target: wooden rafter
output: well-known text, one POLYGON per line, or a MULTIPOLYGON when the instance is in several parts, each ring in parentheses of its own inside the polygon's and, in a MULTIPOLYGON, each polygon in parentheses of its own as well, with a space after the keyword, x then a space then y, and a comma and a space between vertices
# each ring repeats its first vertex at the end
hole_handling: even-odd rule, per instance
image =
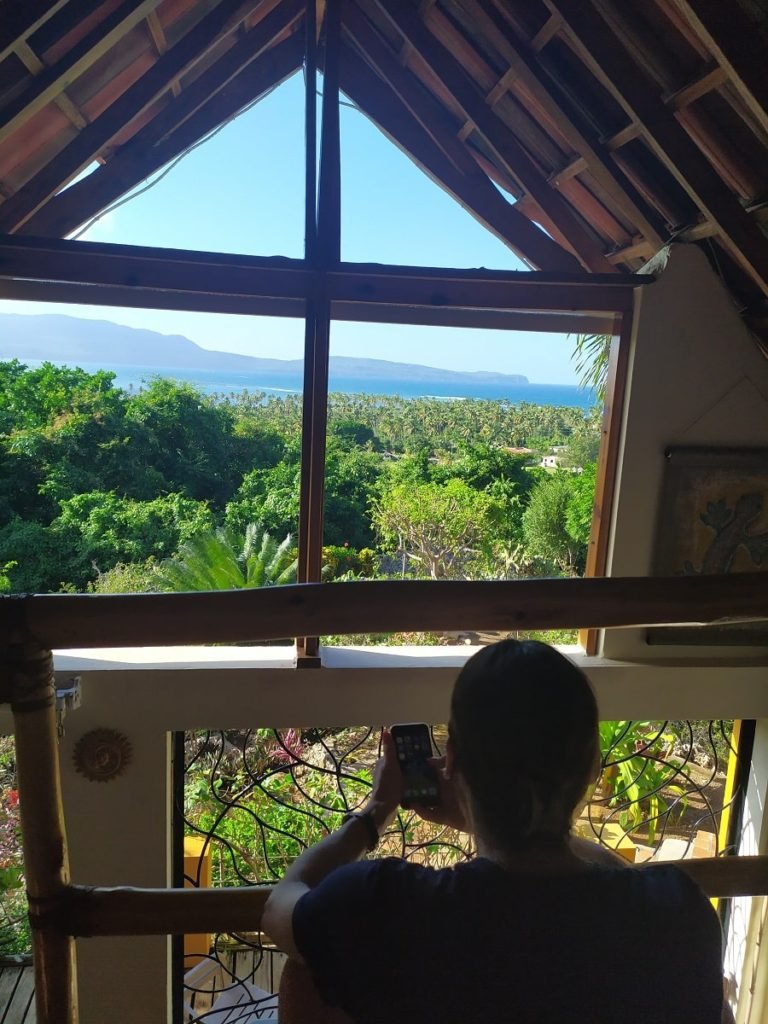
POLYGON ((349 3, 344 10, 344 26, 381 77, 377 77, 352 51, 344 51, 342 66, 342 87, 386 134, 469 212, 534 267, 566 271, 577 270, 578 262, 503 198, 455 136, 445 111, 398 62, 361 13, 349 3))
POLYGON ((67 0, 25 0, 25 3, 4 3, 0 23, 0 61, 4 60, 19 42, 25 41, 32 34, 46 21, 63 8, 67 0))
MULTIPOLYGON (((80 130, 86 126, 87 122, 80 109, 70 98, 63 88, 54 98, 54 102, 75 127, 80 130)), ((16 44, 14 52, 31 74, 37 76, 45 74, 45 65, 25 40, 16 44)))
POLYGON ((766 51, 763 37, 757 32, 738 3, 725 3, 721 0, 672 0, 676 7, 680 10, 718 62, 727 73, 737 91, 764 131, 768 132, 768 75, 766 71, 766 51))
POLYGON ((485 100, 458 62, 425 26, 409 4, 396 0, 389 2, 377 0, 378 6, 394 26, 410 43, 442 83, 451 93, 466 118, 472 121, 500 164, 511 174, 547 213, 566 238, 587 269, 602 272, 613 269, 604 256, 597 242, 558 193, 549 186, 541 171, 512 133, 487 107, 485 100))
POLYGON ((0 144, 48 103, 54 100, 84 72, 106 53, 126 34, 158 6, 161 0, 142 0, 138 4, 133 0, 123 0, 119 7, 113 11, 56 63, 40 72, 30 83, 27 88, 3 109, 0 127, 0 144))
POLYGON ((659 249, 664 241, 656 228, 618 180, 608 153, 603 151, 599 140, 587 138, 584 132, 578 128, 552 93, 549 82, 540 67, 510 35, 501 29, 495 17, 496 9, 488 0, 473 0, 471 9, 481 31, 490 39, 509 65, 509 85, 516 83, 523 91, 526 99, 536 107, 541 119, 554 125, 578 155, 570 164, 571 173, 567 175, 561 173, 547 180, 556 187, 568 177, 589 171, 619 211, 643 236, 653 249, 659 249))
POLYGON ((21 233, 52 237, 65 237, 182 152, 288 76, 300 66, 302 53, 299 39, 292 37, 268 51, 270 44, 299 17, 300 0, 286 0, 187 88, 184 93, 116 152, 104 166, 48 201, 21 229, 21 233))
POLYGON ((258 4, 260 0, 224 0, 191 30, 132 86, 114 102, 18 191, 0 207, 0 232, 14 233, 55 193, 87 166, 94 156, 168 88, 170 82, 192 66, 205 55, 224 33, 233 30, 258 4))
POLYGON ((575 45, 581 58, 621 105, 632 121, 638 125, 648 146, 672 173, 682 187, 712 222, 717 224, 724 245, 738 264, 748 271, 764 292, 768 295, 768 240, 732 194, 673 114, 643 78, 642 74, 602 16, 590 3, 579 0, 545 0, 550 11, 563 15, 570 39, 575 45))
MULTIPOLYGON (((167 52, 168 46, 166 35, 156 10, 151 10, 147 16, 146 20, 148 29, 158 56, 162 56, 167 52)), ((179 97, 181 90, 181 85, 178 78, 171 82, 170 88, 174 97, 179 97)))

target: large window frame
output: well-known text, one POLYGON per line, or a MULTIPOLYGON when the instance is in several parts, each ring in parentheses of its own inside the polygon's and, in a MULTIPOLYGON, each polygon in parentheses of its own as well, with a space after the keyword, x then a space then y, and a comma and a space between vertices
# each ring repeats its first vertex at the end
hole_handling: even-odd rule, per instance
MULTIPOLYGON (((339 93, 340 7, 330 4, 325 21, 323 94, 321 124, 317 124, 318 45, 314 3, 307 4, 305 72, 305 253, 303 259, 251 256, 19 236, 0 236, 0 298, 173 310, 303 318, 305 326, 298 581, 311 584, 321 580, 330 326, 334 320, 433 326, 611 335, 613 339, 592 533, 586 575, 601 575, 605 572, 612 494, 618 455, 620 425, 636 290, 654 279, 647 275, 475 270, 352 263, 341 261, 341 230, 339 93)), ((299 665, 319 665, 317 636, 296 638, 299 665)), ((581 638, 588 651, 596 651, 596 633, 581 638)))

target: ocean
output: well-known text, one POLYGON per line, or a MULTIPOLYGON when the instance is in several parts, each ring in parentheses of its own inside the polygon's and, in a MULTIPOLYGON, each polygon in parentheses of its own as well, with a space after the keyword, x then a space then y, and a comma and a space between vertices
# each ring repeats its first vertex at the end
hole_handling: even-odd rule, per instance
MULTIPOLYGON (((525 402, 536 405, 577 407, 587 411, 597 403, 594 391, 576 386, 531 383, 511 386, 482 382, 469 382, 465 385, 413 382, 403 378, 366 380, 336 376, 331 374, 329 391, 348 393, 369 393, 408 398, 427 397, 442 399, 468 399, 501 400, 514 404, 525 402)), ((136 391, 155 376, 167 377, 191 383, 207 394, 228 394, 245 392, 260 392, 276 396, 301 393, 302 381, 298 375, 221 371, 120 365, 112 366, 79 362, 82 368, 91 372, 102 368, 116 373, 116 385, 128 391, 136 391)))

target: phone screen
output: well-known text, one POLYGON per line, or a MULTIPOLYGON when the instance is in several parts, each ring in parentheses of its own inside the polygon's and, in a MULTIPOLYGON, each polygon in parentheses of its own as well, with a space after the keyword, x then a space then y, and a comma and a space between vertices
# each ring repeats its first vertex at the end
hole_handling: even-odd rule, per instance
POLYGON ((432 807, 439 802, 439 788, 435 770, 427 761, 432 755, 432 745, 429 727, 423 723, 411 724, 393 725, 391 729, 403 778, 403 787, 402 806, 407 807, 420 804, 432 807))

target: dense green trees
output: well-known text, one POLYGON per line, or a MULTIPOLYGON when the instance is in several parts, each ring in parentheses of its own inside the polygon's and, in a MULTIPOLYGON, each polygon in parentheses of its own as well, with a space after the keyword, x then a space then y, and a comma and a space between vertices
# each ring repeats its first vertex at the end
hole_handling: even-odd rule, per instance
MULTIPOLYGON (((190 385, 157 378, 135 395, 116 389, 113 374, 45 364, 32 370, 13 360, 0 364, 0 591, 128 590, 160 586, 159 566, 189 561, 207 537, 208 552, 225 547, 248 579, 244 547, 255 544, 252 524, 259 523, 277 543, 298 531, 301 397, 275 398, 257 394, 205 396, 190 385)), ((325 498, 325 539, 329 574, 495 577, 536 572, 576 572, 582 568, 591 519, 595 453, 600 434, 595 420, 578 410, 488 401, 459 401, 340 394, 330 395, 325 498), (584 471, 551 474, 537 467, 538 456, 565 444, 565 462, 584 471), (540 450, 522 454, 513 450, 525 445, 540 450)))

